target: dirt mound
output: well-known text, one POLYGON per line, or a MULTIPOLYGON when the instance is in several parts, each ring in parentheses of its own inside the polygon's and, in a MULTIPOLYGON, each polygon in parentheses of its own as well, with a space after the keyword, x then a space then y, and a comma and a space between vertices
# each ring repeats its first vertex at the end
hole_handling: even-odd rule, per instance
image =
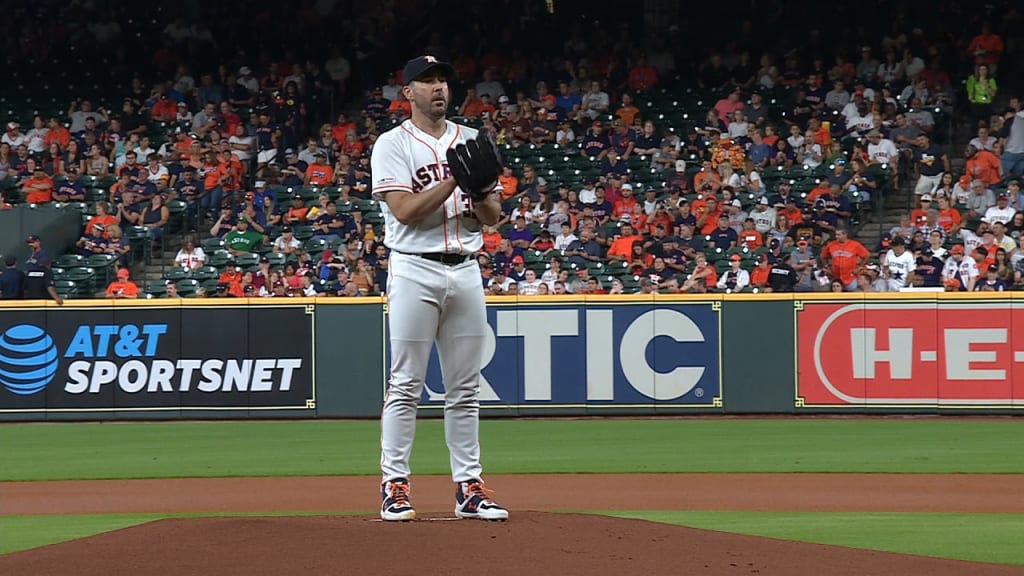
POLYGON ((140 574, 151 576, 323 574, 463 575, 586 574, 592 576, 634 574, 699 574, 705 576, 755 574, 766 576, 897 574, 903 575, 1024 574, 1024 568, 968 563, 752 537, 609 517, 517 511, 507 524, 430 517, 410 523, 385 523, 370 517, 264 517, 169 519, 0 557, 1 574, 44 576, 74 574, 78 576, 140 574))

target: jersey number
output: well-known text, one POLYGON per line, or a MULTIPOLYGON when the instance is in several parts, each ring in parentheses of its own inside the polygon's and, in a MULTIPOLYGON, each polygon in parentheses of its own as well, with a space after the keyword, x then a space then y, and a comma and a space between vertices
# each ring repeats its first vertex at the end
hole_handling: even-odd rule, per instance
POLYGON ((473 204, 468 194, 468 193, 460 191, 460 195, 459 199, 461 204, 466 207, 465 208, 460 215, 464 218, 475 218, 475 213, 473 208, 473 204))

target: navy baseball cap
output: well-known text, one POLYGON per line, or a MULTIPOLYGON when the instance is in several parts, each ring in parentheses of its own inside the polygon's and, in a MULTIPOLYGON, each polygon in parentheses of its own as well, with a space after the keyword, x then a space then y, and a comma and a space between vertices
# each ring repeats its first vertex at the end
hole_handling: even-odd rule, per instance
POLYGON ((452 65, 434 56, 428 55, 424 55, 412 59, 407 62, 403 70, 403 74, 402 78, 404 83, 408 84, 413 80, 426 72, 435 68, 439 68, 447 78, 451 78, 455 76, 455 71, 452 65))

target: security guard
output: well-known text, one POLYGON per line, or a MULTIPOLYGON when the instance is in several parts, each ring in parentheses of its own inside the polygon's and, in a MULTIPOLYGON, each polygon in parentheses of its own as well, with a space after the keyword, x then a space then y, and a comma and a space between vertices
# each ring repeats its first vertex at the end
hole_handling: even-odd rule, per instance
POLYGON ((63 298, 57 293, 52 274, 50 270, 50 263, 49 259, 43 259, 29 266, 26 272, 24 282, 24 299, 28 300, 37 299, 43 300, 52 298, 61 307, 64 302, 63 298))

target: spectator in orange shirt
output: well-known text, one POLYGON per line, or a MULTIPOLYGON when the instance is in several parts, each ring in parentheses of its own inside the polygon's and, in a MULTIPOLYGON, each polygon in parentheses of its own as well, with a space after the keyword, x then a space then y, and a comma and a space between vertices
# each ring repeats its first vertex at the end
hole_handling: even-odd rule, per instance
POLYGON ((868 251, 860 242, 849 238, 847 230, 843 228, 837 228, 835 232, 835 240, 828 243, 822 251, 821 256, 826 268, 831 272, 833 280, 837 280, 842 283, 846 291, 854 291, 857 287, 856 271, 870 255, 868 251))
POLYGON ((635 233, 631 224, 627 223, 623 223, 619 229, 619 232, 611 243, 607 253, 607 259, 610 261, 624 261, 628 262, 632 257, 634 242, 640 242, 642 247, 643 237, 635 233))
POLYGON ((354 122, 350 121, 344 113, 340 113, 337 121, 331 128, 332 135, 339 147, 343 147, 346 142, 346 137, 348 130, 354 130, 358 132, 358 128, 354 122))
POLYGON ((755 229, 753 218, 746 218, 743 223, 743 227, 738 236, 738 244, 752 251, 761 247, 764 243, 762 234, 755 229))
POLYGON ((973 38, 967 48, 967 52, 973 56, 976 65, 983 64, 988 65, 991 72, 994 75, 996 71, 1001 55, 1004 50, 1004 44, 1000 36, 992 32, 989 24, 986 22, 982 24, 981 32, 973 38))
POLYGON ((32 176, 27 179, 22 185, 22 193, 27 203, 34 204, 43 204, 53 202, 54 180, 48 176, 41 165, 37 165, 32 176))
POLYGON ((623 93, 620 107, 615 111, 615 115, 621 120, 623 125, 627 127, 632 127, 636 118, 640 111, 638 107, 634 104, 632 95, 628 93, 623 93))
POLYGON ((177 103, 165 94, 162 94, 152 107, 150 113, 152 119, 161 122, 175 122, 177 115, 177 103))
POLYGON ((634 206, 638 203, 633 196, 632 185, 628 183, 624 183, 621 188, 622 197, 615 201, 613 208, 612 220, 618 220, 624 215, 629 215, 631 218, 634 211, 634 206))
POLYGON ((757 256, 756 265, 750 273, 750 286, 764 289, 768 281, 770 273, 768 254, 762 253, 757 256))
POLYGON ((411 103, 406 98, 403 92, 400 91, 397 99, 391 102, 388 111, 390 117, 397 119, 404 119, 411 116, 411 103))
POLYGON ((137 285, 129 279, 131 274, 127 268, 120 268, 117 272, 117 279, 108 285, 106 292, 107 298, 124 299, 137 299, 139 295, 139 289, 137 285))
POLYGON ((502 175, 499 176, 499 183, 503 186, 502 197, 503 201, 513 198, 518 192, 518 178, 513 173, 511 166, 504 166, 502 175))
POLYGON ((322 151, 318 150, 314 155, 314 162, 308 166, 304 176, 304 186, 329 186, 333 180, 334 174, 333 169, 326 161, 326 154, 322 151))
POLYGON ((244 291, 242 284, 243 274, 241 268, 229 263, 225 270, 218 278, 218 289, 221 285, 226 286, 227 296, 239 298, 245 297, 244 291))
POLYGON ((483 103, 480 97, 476 93, 475 87, 470 86, 466 88, 466 96, 458 111, 459 116, 474 118, 480 117, 483 110, 483 103))
POLYGON ((706 207, 703 214, 697 218, 697 223, 702 235, 710 234, 718 225, 718 221, 722 214, 717 198, 713 194, 705 199, 706 207))
POLYGON ((48 131, 44 138, 44 143, 47 148, 56 141, 62 150, 66 150, 70 141, 71 135, 67 128, 60 124, 56 117, 51 117, 48 122, 48 131))
POLYGON ((96 214, 89 219, 85 229, 86 236, 102 236, 105 238, 109 237, 107 230, 110 226, 118 223, 117 218, 110 214, 109 204, 103 200, 96 203, 96 214))
POLYGON ((307 217, 308 209, 305 204, 304 197, 300 194, 295 194, 293 198, 293 204, 287 211, 283 219, 283 223, 287 225, 292 225, 305 223, 307 217))
POLYGON ((642 57, 637 60, 637 64, 632 68, 629 74, 629 86, 633 91, 642 92, 649 91, 658 84, 658 78, 656 69, 648 64, 645 58, 642 57))
POLYGON ((966 161, 965 174, 969 175, 973 179, 981 180, 990 186, 997 184, 1003 177, 1003 169, 999 157, 991 151, 982 149, 981 150, 972 145, 968 145, 965 150, 966 161))
POLYGON ((946 237, 958 233, 961 226, 961 216, 959 211, 951 205, 950 198, 946 196, 938 196, 938 208, 937 225, 944 229, 946 237))

